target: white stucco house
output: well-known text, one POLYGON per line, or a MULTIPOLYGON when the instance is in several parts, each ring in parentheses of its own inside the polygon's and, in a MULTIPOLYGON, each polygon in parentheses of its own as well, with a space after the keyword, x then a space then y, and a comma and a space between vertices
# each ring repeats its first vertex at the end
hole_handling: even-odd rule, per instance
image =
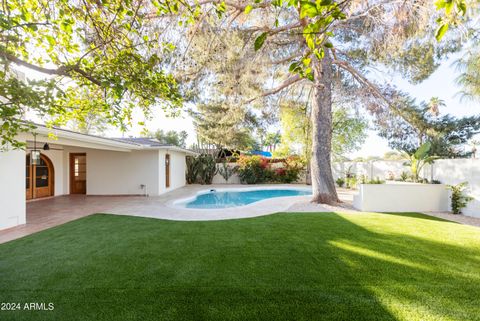
POLYGON ((27 143, 27 150, 16 150, 0 151, 0 230, 26 223, 26 201, 63 195, 75 194, 98 195, 146 195, 153 196, 162 194, 185 185, 185 159, 187 155, 194 155, 191 151, 174 146, 162 144, 153 139, 141 138, 106 138, 60 129, 51 130, 38 124, 35 133, 21 134, 18 139, 27 143), (49 133, 53 133, 56 137, 50 138, 49 133))

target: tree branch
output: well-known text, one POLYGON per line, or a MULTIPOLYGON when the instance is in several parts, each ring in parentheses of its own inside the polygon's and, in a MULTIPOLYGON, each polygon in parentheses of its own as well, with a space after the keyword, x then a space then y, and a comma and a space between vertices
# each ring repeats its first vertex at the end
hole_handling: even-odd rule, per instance
POLYGON ((297 22, 289 24, 280 27, 274 28, 270 28, 265 26, 263 27, 257 26, 259 27, 252 27, 244 29, 244 31, 250 32, 261 31, 265 32, 269 35, 273 35, 286 31, 297 28, 302 27, 301 23, 300 22, 297 22))
POLYGON ((390 106, 391 106, 391 104, 389 100, 382 94, 377 86, 371 82, 364 76, 348 63, 348 62, 336 59, 331 62, 334 64, 349 72, 359 83, 368 87, 374 94, 378 98, 382 99, 385 102, 390 106))
POLYGON ((5 58, 5 59, 18 65, 26 67, 44 74, 51 75, 65 76, 71 78, 73 77, 72 72, 77 73, 95 85, 102 86, 102 84, 100 81, 89 74, 84 70, 81 69, 78 65, 68 66, 61 66, 55 69, 42 67, 36 65, 25 61, 17 57, 2 50, 0 50, 0 56, 5 58))
POLYGON ((260 95, 247 101, 246 102, 246 103, 250 103, 259 98, 260 98, 276 94, 277 93, 297 82, 303 79, 299 75, 295 75, 285 80, 282 84, 275 88, 271 90, 267 91, 260 95))

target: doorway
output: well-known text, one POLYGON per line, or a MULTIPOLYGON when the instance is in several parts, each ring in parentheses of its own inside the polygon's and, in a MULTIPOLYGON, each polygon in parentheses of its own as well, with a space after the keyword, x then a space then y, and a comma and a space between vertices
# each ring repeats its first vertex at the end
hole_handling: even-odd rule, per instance
POLYGON ((32 165, 30 159, 30 155, 26 155, 26 200, 49 197, 54 195, 54 169, 53 164, 49 158, 41 153, 40 158, 40 163, 37 165, 32 165))
POLYGON ((165 156, 165 167, 166 173, 165 171, 166 179, 166 188, 169 188, 170 186, 170 156, 171 155, 167 154, 165 156))
POLYGON ((86 170, 87 166, 86 161, 86 153, 70 153, 70 194, 86 194, 86 170))

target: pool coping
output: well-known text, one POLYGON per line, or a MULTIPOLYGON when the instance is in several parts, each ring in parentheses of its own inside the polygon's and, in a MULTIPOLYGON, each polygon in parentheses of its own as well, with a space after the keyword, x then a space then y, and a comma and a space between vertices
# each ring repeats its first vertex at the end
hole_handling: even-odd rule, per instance
POLYGON ((248 209, 255 206, 261 205, 266 202, 269 202, 273 199, 298 199, 309 195, 303 195, 287 196, 267 198, 245 205, 220 208, 190 208, 178 205, 180 204, 184 204, 196 199, 200 195, 207 194, 214 190, 217 192, 239 192, 261 190, 300 190, 311 191, 311 187, 301 186, 293 186, 277 185, 279 186, 265 185, 267 186, 233 187, 210 188, 198 191, 191 196, 172 200, 166 202, 165 205, 170 208, 179 210, 207 212, 222 212, 226 210, 237 209, 248 209))

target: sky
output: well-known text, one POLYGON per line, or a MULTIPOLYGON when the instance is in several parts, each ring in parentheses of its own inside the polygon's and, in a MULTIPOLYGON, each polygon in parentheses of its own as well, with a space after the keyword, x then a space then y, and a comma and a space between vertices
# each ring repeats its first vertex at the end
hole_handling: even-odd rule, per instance
MULTIPOLYGON (((474 115, 480 113, 480 104, 476 103, 461 101, 458 93, 461 89, 455 84, 455 79, 458 74, 455 69, 454 62, 460 56, 457 54, 444 61, 438 69, 426 80, 420 84, 414 85, 411 84, 397 75, 386 75, 382 73, 372 74, 369 76, 378 80, 390 83, 414 97, 419 101, 427 101, 432 97, 437 97, 445 101, 446 106, 441 109, 442 114, 448 113, 458 117, 474 115)), ((195 133, 191 118, 186 115, 174 118, 166 117, 160 110, 152 120, 146 122, 148 129, 154 131, 157 129, 170 130, 185 130, 188 134, 187 146, 195 142, 195 133)), ((369 130, 368 137, 361 149, 347 156, 351 158, 374 156, 383 156, 385 152, 390 151, 386 140, 378 136, 374 130, 369 130)), ((133 126, 124 136, 138 136, 142 129, 140 126, 133 126)), ((106 133, 109 136, 119 136, 123 135, 118 131, 112 130, 106 133)), ((138 114, 137 118, 142 118, 138 114)))
MULTIPOLYGON (((404 79, 398 76, 387 76, 378 74, 374 76, 395 85, 400 89, 410 94, 411 96, 416 98, 418 102, 427 101, 432 97, 437 97, 445 101, 446 106, 441 108, 440 112, 443 114, 450 114, 459 117, 476 115, 480 114, 480 103, 462 101, 457 93, 462 89, 454 82, 458 75, 454 63, 461 55, 457 54, 444 61, 434 73, 427 79, 419 84, 413 85, 404 79)), ((360 150, 349 155, 350 158, 372 156, 381 156, 387 151, 392 150, 388 147, 387 140, 380 137, 374 131, 370 130, 369 135, 364 145, 360 150)))

